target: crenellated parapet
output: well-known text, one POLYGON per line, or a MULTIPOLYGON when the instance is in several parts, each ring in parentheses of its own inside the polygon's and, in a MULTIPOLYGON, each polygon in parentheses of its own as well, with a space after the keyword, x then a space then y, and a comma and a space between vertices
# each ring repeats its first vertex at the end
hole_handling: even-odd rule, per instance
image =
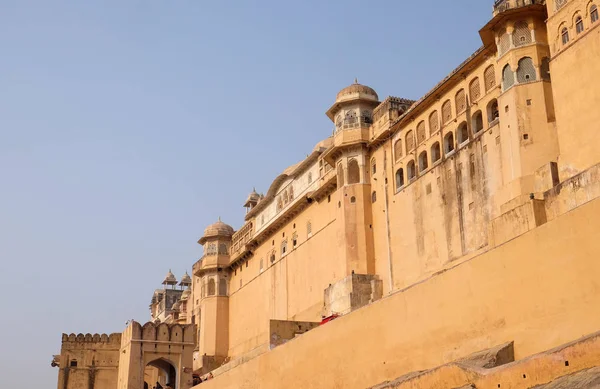
POLYGON ((121 344, 121 333, 103 334, 93 334, 88 333, 84 335, 83 333, 76 334, 72 333, 70 334, 62 333, 62 341, 63 345, 66 343, 93 343, 116 344, 121 344))
POLYGON ((169 342, 180 343, 194 343, 194 329, 195 325, 191 324, 186 325, 176 324, 168 324, 164 323, 156 324, 152 322, 148 322, 143 325, 133 320, 123 333, 122 344, 126 344, 132 341, 169 342))

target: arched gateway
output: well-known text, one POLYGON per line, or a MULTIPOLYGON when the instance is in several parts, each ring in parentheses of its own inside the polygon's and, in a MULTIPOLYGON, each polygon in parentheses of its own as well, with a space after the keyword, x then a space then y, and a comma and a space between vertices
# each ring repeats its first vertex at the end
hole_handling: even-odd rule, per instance
POLYGON ((168 384, 174 389, 188 389, 193 386, 192 373, 195 325, 163 324, 146 323, 143 327, 140 323, 133 321, 122 334, 119 363, 118 380, 118 389, 142 389, 147 385, 151 388, 159 381, 163 387, 168 384))

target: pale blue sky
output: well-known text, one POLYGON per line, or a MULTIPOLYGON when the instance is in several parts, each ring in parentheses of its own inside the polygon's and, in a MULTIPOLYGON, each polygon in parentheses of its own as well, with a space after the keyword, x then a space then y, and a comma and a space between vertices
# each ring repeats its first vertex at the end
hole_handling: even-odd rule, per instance
POLYGON ((0 375, 4 387, 55 389, 58 370, 50 367, 51 355, 60 351, 61 332, 121 332, 127 319, 147 320, 150 297, 170 267, 179 278, 200 257, 201 249, 196 242, 205 227, 220 217, 238 229, 245 213, 241 205, 254 186, 263 193, 282 170, 305 157, 317 142, 331 134, 332 126, 325 115, 337 92, 355 79, 376 89, 381 99, 389 95, 418 99, 480 46, 478 30, 490 18, 493 0, 433 1, 265 1, 146 0, 94 1, 0 0, 0 272, 6 295, 0 329, 0 375))

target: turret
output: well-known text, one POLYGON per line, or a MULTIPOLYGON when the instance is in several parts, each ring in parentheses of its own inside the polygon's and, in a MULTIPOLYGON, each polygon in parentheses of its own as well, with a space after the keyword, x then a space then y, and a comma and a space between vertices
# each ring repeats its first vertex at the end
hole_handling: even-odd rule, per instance
POLYGON ((229 265, 231 242, 234 231, 232 227, 224 223, 219 218, 217 222, 207 227, 198 242, 203 246, 204 254, 198 264, 194 266, 193 296, 194 306, 195 323, 198 327, 198 349, 194 364, 194 369, 205 373, 219 366, 227 357, 229 345, 228 326, 229 301, 228 297, 229 285, 229 276, 225 268, 229 265))

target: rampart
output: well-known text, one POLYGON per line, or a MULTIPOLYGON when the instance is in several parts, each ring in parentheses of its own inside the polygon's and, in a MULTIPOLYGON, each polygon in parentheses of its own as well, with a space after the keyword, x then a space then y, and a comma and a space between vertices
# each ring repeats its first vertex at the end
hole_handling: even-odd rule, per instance
POLYGON ((596 238, 600 227, 600 199, 595 199, 547 222, 478 256, 437 273, 423 281, 313 330, 203 383, 203 389, 218 388, 280 388, 283 381, 287 387, 318 388, 365 388, 412 372, 429 370, 499 344, 514 341, 514 358, 518 361, 600 330, 600 291, 597 280, 600 269, 600 240, 596 238))

